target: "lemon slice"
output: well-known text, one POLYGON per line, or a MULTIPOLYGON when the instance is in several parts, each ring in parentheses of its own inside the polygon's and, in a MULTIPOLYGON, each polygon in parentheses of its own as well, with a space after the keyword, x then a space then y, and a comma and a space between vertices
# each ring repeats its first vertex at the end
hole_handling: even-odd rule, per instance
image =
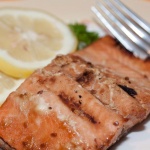
POLYGON ((13 91, 18 88, 20 84, 25 80, 23 79, 15 79, 4 74, 5 73, 0 72, 0 106, 1 106, 9 94, 13 91))
POLYGON ((0 10, 0 70, 10 76, 17 78, 22 78, 26 77, 32 73, 35 69, 40 68, 46 65, 51 62, 54 57, 59 54, 66 54, 71 52, 75 50, 77 46, 77 41, 74 35, 70 29, 67 25, 57 18, 48 13, 37 10, 22 9, 16 8, 15 9, 11 8, 4 8, 0 10))

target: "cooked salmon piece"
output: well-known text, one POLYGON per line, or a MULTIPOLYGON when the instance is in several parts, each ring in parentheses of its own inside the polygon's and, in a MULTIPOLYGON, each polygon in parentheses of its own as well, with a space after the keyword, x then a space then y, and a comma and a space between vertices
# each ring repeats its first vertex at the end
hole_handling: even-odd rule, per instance
POLYGON ((142 122, 140 121, 145 118, 150 111, 149 104, 150 106, 150 94, 145 92, 148 92, 146 91, 140 91, 141 89, 136 88, 136 92, 132 87, 131 89, 131 85, 133 87, 132 83, 128 86, 126 82, 122 82, 121 79, 123 78, 115 77, 113 75, 113 78, 106 76, 106 72, 105 74, 96 67, 93 65, 83 60, 78 57, 72 56, 60 56, 53 60, 53 62, 45 69, 51 69, 48 67, 53 67, 53 71, 57 70, 58 72, 58 68, 59 66, 60 70, 66 73, 72 77, 86 89, 97 98, 105 105, 115 111, 121 115, 125 118, 130 120, 132 122, 131 126, 132 126, 138 122, 142 122), (144 102, 146 107, 141 106, 142 103, 142 106, 144 102))
POLYGON ((133 87, 131 88, 136 90, 134 91, 138 91, 138 94, 136 95, 135 96, 142 105, 144 107, 147 109, 147 114, 149 114, 150 105, 149 101, 150 101, 149 97, 150 89, 150 59, 148 59, 144 61, 139 59, 135 57, 130 53, 125 50, 118 42, 111 37, 109 36, 104 36, 106 37, 100 39, 90 46, 81 51, 73 54, 81 57, 87 61, 91 62, 94 64, 98 64, 101 69, 102 72, 102 70, 107 72, 104 73, 109 72, 106 74, 110 76, 113 78, 118 76, 123 78, 118 78, 122 83, 126 85, 125 87, 133 87), (129 84, 132 82, 132 85, 129 84), (126 84, 125 80, 127 80, 126 84))
POLYGON ((147 79, 150 80, 150 61, 149 59, 144 61, 139 59, 135 57, 130 53, 125 50, 122 46, 118 45, 118 42, 111 37, 110 36, 106 36, 103 38, 101 38, 97 41, 91 45, 84 49, 73 54, 76 55, 77 55, 83 58, 87 61, 91 62, 94 64, 99 64, 103 65, 103 66, 113 70, 124 77, 130 77, 131 80, 135 80, 136 82, 140 80, 141 81, 140 84, 144 86, 147 85, 147 79))
MULTIPOLYGON (((96 65, 105 75, 109 77, 111 76, 112 78, 117 77, 120 79, 122 79, 122 80, 127 82, 129 84, 131 83, 136 85, 137 86, 142 88, 142 89, 150 91, 150 81, 148 79, 144 79, 142 76, 134 79, 131 77, 130 78, 130 74, 127 76, 124 75, 126 74, 120 74, 114 70, 111 69, 103 66, 101 65, 96 65), (138 81, 140 80, 141 82, 138 81)), ((137 74, 135 71, 134 74, 137 74)))
MULTIPOLYGON (((124 47, 120 45, 120 43, 110 36, 105 36, 107 37, 101 38, 101 43, 105 48, 105 53, 107 53, 109 57, 114 59, 121 63, 121 64, 125 64, 123 65, 127 66, 133 70, 136 71, 147 78, 150 79, 150 60, 148 59, 144 61, 138 58, 137 58, 128 51, 127 50, 126 51, 124 47), (116 52, 111 52, 114 51, 116 52)), ((100 42, 99 43, 100 45, 100 42)))
POLYGON ((90 150, 98 149, 105 150, 117 140, 124 132, 125 124, 126 120, 121 116, 106 107, 91 94, 72 78, 59 71, 55 73, 51 70, 42 69, 37 71, 30 77, 14 92, 10 94, 6 101, 2 106, 0 110, 0 137, 13 148, 18 150, 35 149, 61 149, 92 149, 90 150))
POLYGON ((149 115, 150 111, 150 78, 149 60, 145 61, 140 60, 127 53, 117 45, 115 40, 108 36, 106 36, 83 50, 69 55, 56 57, 49 65, 36 71, 20 85, 18 89, 10 94, 3 105, 0 108, 0 149, 7 150, 37 150, 41 149, 48 150, 106 150, 131 129, 135 124, 139 123, 149 115))
MULTIPOLYGON (((147 114, 149 114, 150 112, 150 86, 148 87, 149 86, 144 87, 146 86, 140 86, 142 85, 138 83, 140 82, 131 81, 129 77, 122 78, 111 70, 109 70, 106 68, 104 69, 103 67, 99 66, 96 67, 100 68, 101 72, 103 72, 106 77, 110 77, 114 79, 115 77, 115 83, 116 81, 117 85, 121 85, 123 86, 119 86, 128 93, 131 94, 132 98, 134 96, 135 99, 139 101, 139 102, 142 106, 143 107, 147 110, 147 114)), ((148 84, 146 85, 149 85, 149 81, 148 84)))

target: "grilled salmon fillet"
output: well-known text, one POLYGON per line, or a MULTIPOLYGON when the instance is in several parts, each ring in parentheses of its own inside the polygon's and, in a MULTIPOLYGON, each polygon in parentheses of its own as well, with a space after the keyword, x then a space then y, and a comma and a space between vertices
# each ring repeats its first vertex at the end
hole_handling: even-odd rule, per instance
POLYGON ((97 41, 88 47, 74 54, 75 55, 77 55, 81 57, 87 61, 91 62, 94 64, 100 64, 105 67, 103 68, 108 68, 117 74, 123 77, 129 77, 131 81, 140 82, 137 84, 141 84, 144 88, 146 85, 149 89, 150 87, 150 83, 146 81, 149 80, 150 80, 150 59, 144 61, 139 59, 135 57, 129 52, 124 49, 119 43, 110 36, 106 36, 102 38, 101 38, 97 41), (138 81, 140 80, 141 82, 138 81))
POLYGON ((37 71, 29 78, 18 88, 16 92, 12 93, 1 108, 0 117, 0 137, 1 137, 14 148, 19 149, 39 149, 44 145, 46 150, 47 149, 105 149, 113 143, 124 130, 124 119, 119 115, 107 108, 91 94, 79 84, 74 80, 70 77, 61 72, 57 72, 55 73, 50 70, 48 71, 43 69, 37 71))
MULTIPOLYGON (((129 82, 131 81, 126 81, 127 79, 122 78, 116 75, 111 74, 103 70, 102 70, 101 66, 95 66, 90 63, 83 60, 78 57, 72 56, 73 57, 67 56, 60 56, 62 57, 58 57, 48 66, 45 68, 48 69, 52 68, 53 72, 58 71, 58 68, 65 73, 71 76, 72 77, 86 89, 98 99, 105 105, 113 110, 115 110, 126 118, 133 116, 131 115, 144 117, 143 115, 145 110, 141 109, 141 104, 146 110, 146 114, 149 114, 150 108, 150 90, 147 89, 141 90, 142 87, 134 83, 129 82)), ((132 121, 134 120, 132 117, 132 121)))
POLYGON ((122 136, 135 125, 145 119, 150 114, 150 86, 149 77, 150 71, 149 67, 150 61, 142 61, 129 55, 117 45, 115 40, 108 36, 99 40, 82 51, 64 56, 58 56, 47 66, 34 72, 30 77, 25 80, 18 89, 10 94, 0 109, 0 149, 7 150, 37 150, 41 149, 48 150, 106 150, 118 140, 122 136), (122 59, 126 60, 128 63, 120 61, 122 59), (122 58, 124 54, 126 58, 122 58), (111 52, 113 53, 111 58, 111 52), (139 83, 139 78, 141 82, 139 83))

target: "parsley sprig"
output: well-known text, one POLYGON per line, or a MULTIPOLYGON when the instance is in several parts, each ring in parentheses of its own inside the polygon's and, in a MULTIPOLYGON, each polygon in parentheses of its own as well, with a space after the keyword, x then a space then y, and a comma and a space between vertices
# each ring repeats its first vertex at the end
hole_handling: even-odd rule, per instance
POLYGON ((77 23, 73 24, 69 24, 70 29, 71 29, 77 38, 78 42, 78 46, 77 48, 78 50, 82 49, 87 46, 89 45, 98 39, 99 37, 98 33, 94 32, 87 31, 87 29, 86 25, 77 23))

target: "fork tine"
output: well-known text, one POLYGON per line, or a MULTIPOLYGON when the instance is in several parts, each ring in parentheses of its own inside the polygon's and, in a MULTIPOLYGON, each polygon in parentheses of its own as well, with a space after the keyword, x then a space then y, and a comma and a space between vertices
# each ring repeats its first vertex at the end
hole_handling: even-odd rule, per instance
POLYGON ((146 59, 147 57, 147 53, 141 48, 134 43, 127 37, 122 35, 122 30, 121 32, 120 28, 116 28, 115 30, 115 27, 111 25, 111 21, 109 17, 107 16, 106 15, 102 8, 102 7, 105 8, 101 5, 99 5, 100 10, 99 8, 99 10, 94 7, 91 8, 93 12, 102 22, 108 29, 125 47, 127 49, 134 53, 134 55, 139 57, 143 59, 146 59))
MULTIPOLYGON (((125 34, 134 42, 140 47, 147 52, 149 49, 150 51, 150 37, 148 38, 149 42, 147 42, 137 34, 130 28, 128 24, 124 19, 125 18, 120 18, 120 13, 118 13, 119 11, 113 4, 110 0, 101 0, 102 4, 103 4, 103 7, 101 6, 101 10, 102 8, 104 12, 109 16, 110 16, 110 19, 116 23, 121 29, 124 33, 125 34)), ((97 2, 97 3, 100 7, 101 3, 100 2, 97 2)))
POLYGON ((125 13, 129 15, 127 16, 131 16, 129 17, 134 19, 132 20, 135 20, 137 23, 138 24, 150 34, 150 24, 148 23, 139 16, 135 14, 132 10, 128 8, 119 0, 114 0, 117 5, 118 3, 118 7, 119 5, 121 9, 122 7, 122 11, 123 9, 125 13))
MULTIPOLYGON (((144 30, 140 25, 141 24, 137 24, 139 23, 137 22, 128 15, 125 9, 121 8, 118 2, 115 1, 117 0, 111 0, 113 1, 107 0, 105 1, 114 12, 116 12, 119 18, 120 19, 124 21, 128 27, 129 27, 139 36, 146 41, 149 46, 150 46, 150 33, 144 30)), ((150 29, 150 26, 149 27, 150 29)))

